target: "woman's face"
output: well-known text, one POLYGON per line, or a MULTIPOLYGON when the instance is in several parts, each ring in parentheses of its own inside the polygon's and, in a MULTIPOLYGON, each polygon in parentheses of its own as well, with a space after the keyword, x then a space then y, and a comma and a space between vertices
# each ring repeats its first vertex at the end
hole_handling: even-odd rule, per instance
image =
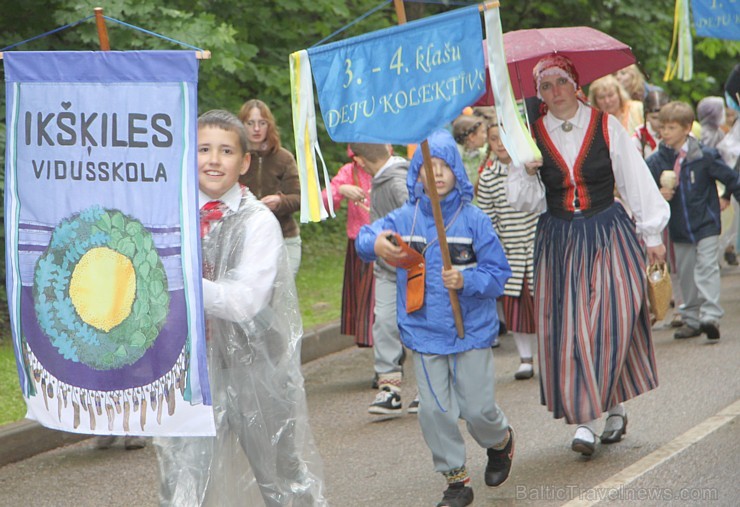
POLYGON ((595 96, 596 104, 597 108, 612 115, 617 116, 621 110, 621 100, 619 94, 615 88, 609 88, 599 91, 595 96))
POLYGON ((634 76, 631 70, 627 68, 618 71, 615 76, 616 78, 625 89, 630 90, 633 84, 634 80, 634 76))
POLYGON ((247 131, 249 144, 255 146, 259 146, 266 140, 268 128, 268 123, 262 116, 259 108, 255 107, 250 110, 247 118, 244 124, 247 131))
POLYGON ((486 141, 486 126, 484 122, 481 122, 478 126, 475 131, 468 135, 466 142, 466 148, 471 149, 476 149, 481 148, 485 145, 486 141))

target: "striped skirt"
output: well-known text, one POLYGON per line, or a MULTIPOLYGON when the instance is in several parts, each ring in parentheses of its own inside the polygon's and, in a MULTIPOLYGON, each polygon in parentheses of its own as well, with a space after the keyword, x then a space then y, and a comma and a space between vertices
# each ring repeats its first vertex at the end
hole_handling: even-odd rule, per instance
POLYGON ((373 264, 362 261, 356 252, 354 239, 348 239, 345 261, 342 300, 340 330, 342 334, 353 336, 357 347, 369 347, 373 346, 372 328, 374 317, 374 285, 373 264))
POLYGON ((644 253, 639 244, 634 225, 621 205, 616 204, 592 217, 577 217, 570 221, 559 219, 547 213, 542 215, 538 223, 535 247, 535 291, 534 295, 539 354, 541 401, 556 418, 565 418, 568 424, 584 423, 597 418, 612 406, 655 388, 658 384, 648 308, 644 253))
POLYGON ((525 272, 520 296, 509 296, 505 295, 500 298, 503 306, 504 322, 506 322, 507 329, 511 332, 532 334, 536 332, 535 322, 534 303, 532 294, 529 286, 527 273, 525 272))

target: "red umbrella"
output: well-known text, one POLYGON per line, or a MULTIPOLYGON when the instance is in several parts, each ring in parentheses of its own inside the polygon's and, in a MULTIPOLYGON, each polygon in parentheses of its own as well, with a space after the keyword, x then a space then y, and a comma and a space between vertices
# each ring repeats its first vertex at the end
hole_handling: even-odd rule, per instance
MULTIPOLYGON (((588 27, 561 27, 557 28, 527 29, 508 32, 503 35, 505 53, 514 94, 517 99, 536 96, 532 71, 537 62, 546 55, 557 53, 569 57, 573 62, 579 74, 580 85, 584 85, 636 62, 636 59, 629 46, 598 30, 588 27)), ((493 105, 493 98, 490 82, 487 82, 487 92, 475 105, 493 105)))

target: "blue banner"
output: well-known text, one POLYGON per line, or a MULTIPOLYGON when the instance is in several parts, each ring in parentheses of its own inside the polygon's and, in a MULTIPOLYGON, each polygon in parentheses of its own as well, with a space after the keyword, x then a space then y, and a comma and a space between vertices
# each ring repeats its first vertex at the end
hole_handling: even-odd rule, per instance
POLYGON ((740 40, 740 1, 736 0, 691 0, 692 11, 696 33, 699 36, 730 40, 740 40))
POLYGON ((197 117, 197 62, 192 51, 144 52, 5 52, 7 131, 5 206, 7 284, 11 323, 21 384, 28 407, 28 416, 48 427, 82 433, 152 435, 205 435, 214 433, 206 364, 197 213, 196 133, 197 117))
POLYGON ((471 6, 387 29, 307 50, 319 97, 319 102, 325 125, 332 139, 337 142, 363 142, 404 144, 420 142, 433 131, 460 115, 463 108, 473 103, 485 92, 486 87, 482 29, 478 6, 471 6))

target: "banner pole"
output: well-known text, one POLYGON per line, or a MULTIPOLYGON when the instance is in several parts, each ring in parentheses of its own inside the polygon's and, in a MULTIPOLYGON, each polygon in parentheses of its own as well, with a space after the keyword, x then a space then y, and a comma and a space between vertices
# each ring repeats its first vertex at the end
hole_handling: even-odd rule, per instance
MULTIPOLYGON (((451 269, 451 259, 448 246, 440 202, 435 183, 434 173, 431 161, 431 155, 428 140, 421 141, 421 147, 423 159, 423 167, 427 183, 426 188, 426 192, 431 201, 433 213, 444 269, 447 270, 451 269)), ((456 289, 448 289, 449 295, 454 317, 456 329, 459 337, 464 339, 465 335, 460 305, 456 289)), ((394 0, 394 7, 395 7, 399 25, 406 24, 406 19, 405 8, 402 0, 394 0)))
POLYGON ((95 7, 94 11, 96 23, 100 46, 101 51, 110 51, 110 46, 106 24, 103 15, 103 7, 95 7))

